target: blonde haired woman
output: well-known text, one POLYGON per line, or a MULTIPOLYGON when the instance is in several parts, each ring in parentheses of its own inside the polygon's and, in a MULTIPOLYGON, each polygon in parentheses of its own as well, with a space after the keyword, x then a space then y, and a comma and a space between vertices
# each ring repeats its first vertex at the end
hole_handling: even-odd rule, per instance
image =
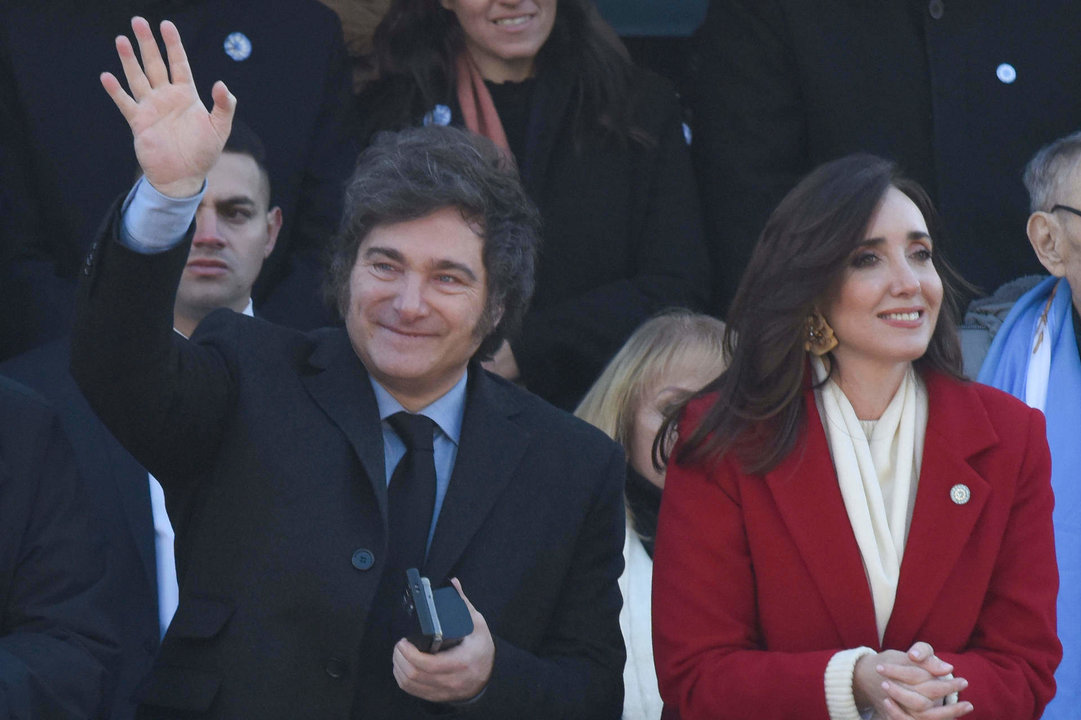
MULTIPOLYGON (((653 444, 666 413, 722 373, 725 366, 722 344, 725 325, 714 317, 677 310, 647 321, 636 330, 602 373, 576 410, 576 415, 602 430, 622 445, 628 453, 628 474, 626 493, 628 512, 627 536, 624 547, 625 571, 619 582, 624 601, 620 622, 627 648, 627 661, 624 672, 625 693, 624 720, 657 720, 662 708, 653 661, 650 605, 651 597, 653 541, 664 481, 664 470, 653 462, 653 444)), ((666 446, 674 442, 674 436, 664 439, 666 446)))

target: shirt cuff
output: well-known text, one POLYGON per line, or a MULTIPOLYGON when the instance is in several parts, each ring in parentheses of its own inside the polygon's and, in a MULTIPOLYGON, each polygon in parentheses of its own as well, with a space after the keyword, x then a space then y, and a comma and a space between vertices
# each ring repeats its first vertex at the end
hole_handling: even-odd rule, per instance
POLYGON ((855 703, 853 688, 853 679, 855 664, 863 656, 876 653, 873 649, 865 646, 853 649, 840 651, 832 656, 826 667, 824 681, 826 702, 830 720, 861 720, 862 716, 855 703))
POLYGON ((193 219, 206 189, 206 180, 196 195, 186 198, 174 198, 166 196, 156 190, 144 176, 139 178, 126 198, 121 209, 120 242, 131 250, 144 254, 152 254, 169 250, 182 242, 193 219))

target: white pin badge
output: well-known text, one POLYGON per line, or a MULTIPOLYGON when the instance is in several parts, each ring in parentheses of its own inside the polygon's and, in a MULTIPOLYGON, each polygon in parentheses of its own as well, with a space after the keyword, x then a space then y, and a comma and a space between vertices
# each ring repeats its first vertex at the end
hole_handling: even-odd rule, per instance
POLYGON ((953 502, 958 505, 963 505, 970 501, 971 496, 971 492, 967 485, 963 484, 955 484, 950 491, 950 497, 953 502))
POLYGON ((432 110, 425 114, 421 123, 425 126, 435 125, 446 126, 450 124, 452 117, 451 109, 447 106, 442 104, 436 104, 432 110))
POLYGON ((1017 73, 1015 67, 1008 63, 1002 63, 996 67, 996 76, 1003 84, 1011 84, 1017 79, 1017 73))
POLYGON ((243 61, 249 58, 252 52, 252 45, 251 41, 244 33, 237 31, 229 34, 224 41, 223 47, 226 54, 233 60, 239 62, 243 61))

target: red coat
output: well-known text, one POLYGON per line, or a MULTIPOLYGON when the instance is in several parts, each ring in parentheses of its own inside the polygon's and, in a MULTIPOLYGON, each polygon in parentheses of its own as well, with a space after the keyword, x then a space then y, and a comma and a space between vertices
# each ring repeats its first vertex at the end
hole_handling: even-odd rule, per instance
MULTIPOLYGON (((669 717, 677 707, 682 720, 734 718, 825 720, 824 670, 834 652, 860 646, 906 650, 916 641, 927 641, 970 685, 960 696, 974 704, 973 718, 1036 719, 1054 693, 1053 673, 1062 655, 1055 628, 1055 604, 1058 582, 1051 517, 1050 462, 1043 415, 998 390, 928 374, 929 414, 921 473, 893 613, 879 646, 871 594, 811 392, 806 393, 806 432, 784 462, 765 475, 745 475, 731 457, 704 468, 670 465, 656 539, 653 594, 654 649, 661 692, 669 717), (951 501, 951 487, 967 485, 972 497, 965 505, 951 501)), ((690 405, 682 428, 692 428, 710 403, 709 398, 690 405)))

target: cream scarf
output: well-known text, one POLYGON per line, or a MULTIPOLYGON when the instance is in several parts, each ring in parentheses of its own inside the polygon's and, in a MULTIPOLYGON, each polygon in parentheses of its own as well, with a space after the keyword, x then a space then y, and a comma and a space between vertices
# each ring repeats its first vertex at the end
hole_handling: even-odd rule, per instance
MULTIPOLYGON (((831 379, 814 392, 845 506, 862 558, 874 604, 878 635, 881 642, 894 605, 902 558, 916 495, 928 415, 927 389, 910 366, 889 405, 877 421, 860 421, 840 387, 831 379)), ((822 361, 815 357, 811 362, 819 383, 827 376, 822 361)))

